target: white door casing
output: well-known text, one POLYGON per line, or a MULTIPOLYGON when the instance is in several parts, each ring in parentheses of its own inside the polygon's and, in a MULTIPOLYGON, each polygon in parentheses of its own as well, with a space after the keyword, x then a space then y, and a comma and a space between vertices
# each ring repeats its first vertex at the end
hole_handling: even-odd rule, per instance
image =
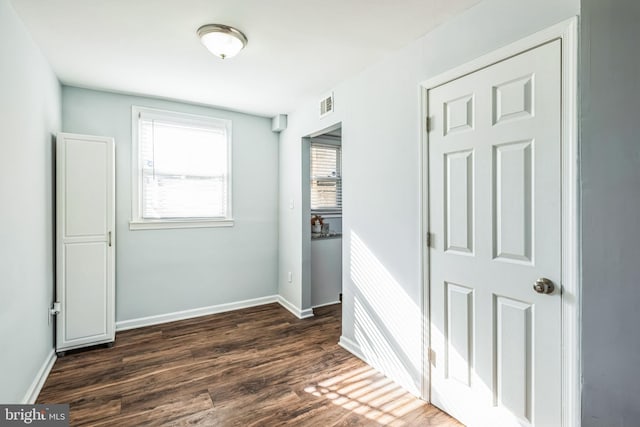
POLYGON ((561 41, 557 40, 430 90, 428 96, 430 121, 429 142, 429 229, 433 236, 430 249, 431 401, 468 425, 561 425, 561 258, 561 41), (556 284, 556 291, 549 295, 535 293, 531 287, 539 277, 547 277, 556 284))
POLYGON ((56 183, 56 246, 57 258, 56 297, 61 306, 56 322, 56 351, 61 351, 96 344, 111 342, 115 339, 115 232, 115 194, 114 139, 110 138, 60 133, 57 138, 56 183))

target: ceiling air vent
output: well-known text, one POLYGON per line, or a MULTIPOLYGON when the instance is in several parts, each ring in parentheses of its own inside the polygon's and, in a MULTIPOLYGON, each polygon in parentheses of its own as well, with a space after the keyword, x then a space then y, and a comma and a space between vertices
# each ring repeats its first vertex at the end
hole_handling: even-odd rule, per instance
POLYGON ((321 118, 333 112, 334 110, 334 96, 332 91, 331 93, 321 99, 320 104, 320 116, 321 118))

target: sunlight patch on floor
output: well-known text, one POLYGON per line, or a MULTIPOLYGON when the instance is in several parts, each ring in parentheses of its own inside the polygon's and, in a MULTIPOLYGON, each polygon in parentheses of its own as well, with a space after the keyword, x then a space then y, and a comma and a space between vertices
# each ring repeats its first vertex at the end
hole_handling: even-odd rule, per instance
POLYGON ((396 426, 406 426, 410 424, 400 418, 426 404, 404 390, 398 385, 372 368, 365 367, 317 383, 306 387, 304 391, 316 397, 327 399, 334 404, 354 413, 385 425, 396 426))

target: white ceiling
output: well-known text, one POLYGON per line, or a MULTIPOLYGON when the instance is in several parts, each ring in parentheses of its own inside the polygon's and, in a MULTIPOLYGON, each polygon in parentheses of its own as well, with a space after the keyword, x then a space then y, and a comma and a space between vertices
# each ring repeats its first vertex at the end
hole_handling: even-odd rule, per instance
POLYGON ((481 0, 148 0, 12 0, 12 4, 49 61, 63 84, 182 100, 267 116, 290 112, 307 99, 321 96, 340 82, 379 60, 387 54, 409 43, 481 0), (225 60, 214 57, 200 43, 196 35, 196 29, 207 22, 235 26, 248 36, 248 45, 237 57, 225 60))

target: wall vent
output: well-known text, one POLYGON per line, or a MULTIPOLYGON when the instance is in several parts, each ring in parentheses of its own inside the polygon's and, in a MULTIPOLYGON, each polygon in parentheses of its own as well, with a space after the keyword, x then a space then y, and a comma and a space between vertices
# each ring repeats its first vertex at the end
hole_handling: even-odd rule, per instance
POLYGON ((320 104, 320 116, 321 118, 333 112, 334 110, 335 105, 334 100, 334 96, 333 92, 332 92, 321 99, 320 104))

